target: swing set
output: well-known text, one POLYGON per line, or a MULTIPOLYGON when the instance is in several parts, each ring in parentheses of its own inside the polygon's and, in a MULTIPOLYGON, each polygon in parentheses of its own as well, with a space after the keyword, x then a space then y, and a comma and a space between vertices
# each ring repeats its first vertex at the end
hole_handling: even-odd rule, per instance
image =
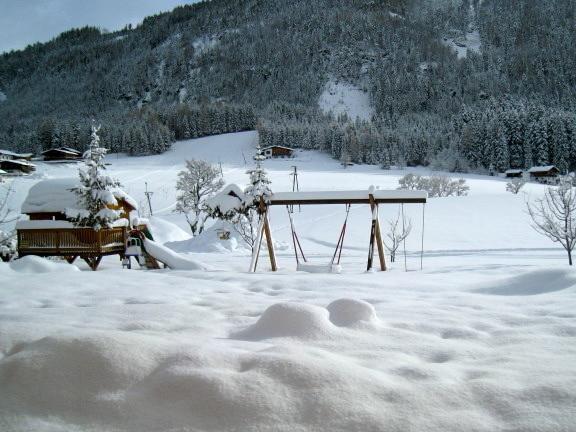
POLYGON ((422 203, 422 239, 421 266, 423 255, 424 215, 424 206, 427 201, 427 193, 423 191, 385 190, 377 190, 372 187, 367 191, 334 191, 312 192, 282 192, 274 194, 266 201, 261 197, 259 207, 260 221, 250 267, 251 273, 256 271, 263 239, 265 236, 272 271, 277 271, 277 262, 272 239, 268 214, 270 206, 285 206, 288 212, 297 270, 313 273, 324 273, 328 272, 337 273, 341 271, 340 262, 350 211, 351 204, 370 204, 372 213, 367 265, 366 269, 370 272, 373 268, 375 245, 378 251, 380 270, 386 272, 386 265, 378 212, 380 204, 401 204, 403 209, 404 204, 413 204, 422 203), (346 211, 344 220, 334 252, 330 261, 325 264, 315 264, 308 261, 305 255, 295 227, 294 221, 290 209, 297 205, 333 205, 340 204, 345 205, 346 211))

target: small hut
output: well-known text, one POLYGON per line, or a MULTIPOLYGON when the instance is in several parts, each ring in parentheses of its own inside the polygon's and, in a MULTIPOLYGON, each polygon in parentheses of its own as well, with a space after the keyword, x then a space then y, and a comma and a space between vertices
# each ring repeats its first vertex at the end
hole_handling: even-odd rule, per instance
POLYGON ((275 145, 267 147, 262 149, 263 155, 267 158, 278 158, 293 157, 294 153, 294 149, 284 146, 275 145))
POLYGON ((36 170, 36 166, 28 161, 22 160, 2 159, 0 162, 0 169, 8 173, 15 174, 28 174, 36 170))
POLYGON ((552 165, 548 166, 536 166, 529 169, 528 172, 530 175, 530 179, 541 183, 550 184, 558 184, 558 177, 561 171, 556 167, 552 165))
POLYGON ((0 149, 0 160, 22 160, 29 161, 33 158, 33 153, 16 153, 11 151, 0 149))
POLYGON ((506 171, 505 172, 505 177, 508 178, 522 178, 524 173, 522 169, 510 169, 506 171))
POLYGON ((78 161, 82 159, 82 152, 66 147, 60 147, 58 148, 53 148, 42 152, 42 154, 44 161, 78 161))
POLYGON ((76 194, 72 189, 79 186, 78 179, 74 178, 43 180, 31 188, 20 212, 28 216, 28 220, 21 220, 16 224, 19 256, 31 255, 46 256, 61 256, 72 262, 80 256, 95 271, 104 255, 119 255, 123 257, 127 236, 130 229, 130 212, 137 209, 137 205, 134 200, 123 191, 119 189, 112 191, 117 204, 107 206, 112 210, 120 211, 120 218, 111 227, 101 229, 97 231, 91 228, 75 227, 67 213, 69 209, 76 209, 80 207, 76 194))

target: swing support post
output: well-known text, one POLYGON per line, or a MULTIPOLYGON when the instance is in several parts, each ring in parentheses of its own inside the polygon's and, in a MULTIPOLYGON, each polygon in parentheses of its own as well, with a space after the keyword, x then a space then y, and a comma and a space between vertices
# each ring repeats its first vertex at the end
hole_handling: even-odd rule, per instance
POLYGON ((378 204, 374 198, 373 194, 369 194, 369 199, 372 212, 372 222, 370 235, 369 250, 367 264, 367 272, 373 269, 374 245, 376 244, 378 250, 379 262, 381 271, 386 271, 386 267, 384 249, 379 221, 378 209, 378 204))
POLYGON ((272 239, 268 215, 268 207, 261 196, 258 211, 260 217, 260 221, 254 246, 252 256, 249 272, 256 272, 259 257, 263 238, 263 235, 266 239, 267 247, 272 271, 277 271, 277 265, 273 241, 272 239))

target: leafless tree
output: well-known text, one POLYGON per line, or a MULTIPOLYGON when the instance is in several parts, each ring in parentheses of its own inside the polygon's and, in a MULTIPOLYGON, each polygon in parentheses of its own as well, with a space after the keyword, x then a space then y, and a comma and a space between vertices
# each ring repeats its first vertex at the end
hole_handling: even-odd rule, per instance
POLYGON ((470 188, 466 183, 466 179, 461 179, 453 180, 449 177, 437 175, 429 177, 425 177, 410 173, 399 179, 399 189, 408 190, 423 190, 428 192, 430 198, 438 197, 459 196, 466 196, 470 188))
POLYGON ((506 183, 506 191, 510 192, 514 194, 518 194, 522 188, 523 188, 526 183, 526 180, 522 178, 513 178, 512 180, 506 183))
POLYGON ((572 252, 576 244, 576 190, 568 179, 566 178, 561 180, 560 186, 554 187, 549 187, 545 193, 544 197, 537 199, 533 204, 527 203, 527 208, 532 220, 532 225, 535 230, 541 234, 562 245, 566 251, 568 256, 569 265, 573 265, 572 256, 572 252))
POLYGON ((13 184, 7 185, 0 176, 0 258, 7 259, 15 251, 15 232, 11 225, 11 224, 18 219, 18 214, 14 209, 10 207, 10 198, 14 191, 13 184))
POLYGON ((410 219, 404 216, 399 209, 396 218, 393 220, 388 221, 389 226, 389 230, 386 236, 388 240, 384 240, 384 243, 390 254, 390 258, 391 262, 395 262, 396 254, 399 247, 411 232, 412 226, 410 219))
POLYGON ((224 183, 220 175, 220 170, 207 162, 199 160, 190 160, 186 162, 186 168, 180 172, 176 187, 179 192, 177 198, 176 211, 184 213, 193 235, 201 234, 208 216, 205 206, 205 200, 214 194, 223 187, 224 183))

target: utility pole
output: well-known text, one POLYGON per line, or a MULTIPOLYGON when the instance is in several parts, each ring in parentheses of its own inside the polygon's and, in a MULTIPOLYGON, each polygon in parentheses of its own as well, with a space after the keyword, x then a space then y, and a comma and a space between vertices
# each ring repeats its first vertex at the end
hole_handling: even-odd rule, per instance
POLYGON ((151 197, 153 194, 153 192, 149 191, 148 190, 147 182, 145 182, 145 191, 144 193, 147 199, 148 204, 149 208, 150 216, 153 216, 153 213, 151 203, 151 197))
MULTIPOLYGON (((293 171, 290 175, 292 178, 292 191, 295 192, 299 191, 299 187, 298 176, 297 166, 292 166, 293 171)), ((290 212, 292 213, 294 212, 293 205, 291 205, 290 208, 290 212)), ((298 205, 299 209, 299 213, 301 210, 301 205, 298 205)))

